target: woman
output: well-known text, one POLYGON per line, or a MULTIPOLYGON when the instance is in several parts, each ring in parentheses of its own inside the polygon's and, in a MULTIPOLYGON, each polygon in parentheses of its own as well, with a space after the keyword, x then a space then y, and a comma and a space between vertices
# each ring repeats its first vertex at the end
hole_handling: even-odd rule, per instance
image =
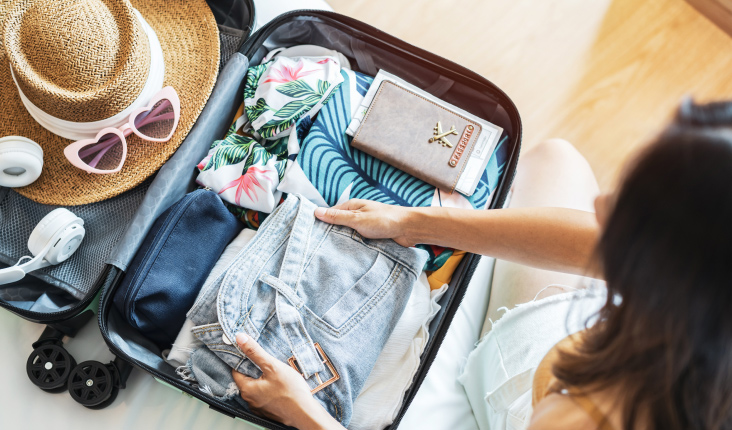
MULTIPOLYGON (((483 339, 471 356, 461 378, 481 427, 547 429, 732 429, 732 116, 732 104, 695 105, 689 102, 682 104, 676 122, 638 157, 615 194, 596 197, 593 210, 591 202, 599 189, 587 162, 567 142, 555 140, 538 145, 522 157, 509 209, 489 211, 472 211, 438 208, 403 208, 354 199, 338 207, 315 212, 322 221, 350 226, 368 238, 392 238, 405 247, 425 242, 498 257, 483 339), (606 279, 607 284, 586 288, 585 274, 606 279)), ((240 335, 237 340, 243 352, 263 370, 263 376, 256 380, 234 373, 244 399, 262 414, 299 428, 342 429, 311 396, 301 376, 285 364, 274 360, 252 340, 240 335)))

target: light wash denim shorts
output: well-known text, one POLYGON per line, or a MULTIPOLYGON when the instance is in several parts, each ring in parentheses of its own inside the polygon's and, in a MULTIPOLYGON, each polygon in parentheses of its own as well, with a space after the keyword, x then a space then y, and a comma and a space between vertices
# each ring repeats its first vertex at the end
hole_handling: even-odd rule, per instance
MULTIPOLYGON (((366 240, 351 228, 324 223, 314 217, 315 204, 297 195, 291 195, 263 223, 254 239, 238 254, 223 273, 202 292, 188 315, 196 325, 193 334, 230 367, 254 378, 261 376, 261 371, 238 350, 234 338, 241 331, 257 341, 273 356, 291 365, 303 375, 315 396, 332 416, 345 426, 349 424, 353 404, 407 303, 411 290, 428 256, 424 250, 403 247, 391 240, 366 240)), ((208 371, 193 362, 190 370, 196 380, 200 380, 198 373, 208 371)))

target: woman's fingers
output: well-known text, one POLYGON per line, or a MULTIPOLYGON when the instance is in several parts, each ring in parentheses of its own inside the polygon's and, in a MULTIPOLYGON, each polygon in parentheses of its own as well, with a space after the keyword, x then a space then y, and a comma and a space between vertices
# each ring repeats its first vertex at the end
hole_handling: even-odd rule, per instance
POLYGON ((257 384, 258 380, 250 377, 238 372, 234 369, 232 369, 232 375, 235 382, 240 391, 243 395, 252 391, 253 386, 257 384))
POLYGON ((353 227, 356 214, 350 210, 346 210, 334 208, 322 208, 320 207, 315 209, 314 215, 322 221, 332 224, 353 227))
POLYGON ((364 208, 369 201, 364 200, 360 199, 350 199, 345 202, 331 207, 335 209, 348 210, 358 210, 364 208))
POLYGON ((261 371, 265 374, 272 371, 276 362, 276 359, 263 349, 259 344, 244 333, 238 333, 236 336, 236 341, 240 350, 255 364, 259 367, 261 371))
POLYGON ((321 220, 332 224, 348 226, 356 229, 357 219, 360 213, 366 212, 373 207, 368 205, 373 205, 374 203, 359 199, 351 199, 343 203, 334 206, 330 208, 315 208, 315 216, 321 220))

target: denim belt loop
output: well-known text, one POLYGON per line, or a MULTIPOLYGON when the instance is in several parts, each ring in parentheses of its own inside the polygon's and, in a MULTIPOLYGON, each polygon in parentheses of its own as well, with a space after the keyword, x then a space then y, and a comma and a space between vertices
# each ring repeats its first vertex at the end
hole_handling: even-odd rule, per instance
POLYGON ((306 329, 299 312, 302 302, 297 292, 306 261, 306 255, 315 218, 308 216, 304 207, 312 203, 298 195, 297 197, 300 201, 295 221, 291 231, 280 272, 277 278, 270 275, 265 275, 260 279, 269 285, 277 291, 276 304, 277 318, 281 327, 287 335, 287 341, 303 375, 306 379, 315 374, 326 370, 311 338, 306 329))

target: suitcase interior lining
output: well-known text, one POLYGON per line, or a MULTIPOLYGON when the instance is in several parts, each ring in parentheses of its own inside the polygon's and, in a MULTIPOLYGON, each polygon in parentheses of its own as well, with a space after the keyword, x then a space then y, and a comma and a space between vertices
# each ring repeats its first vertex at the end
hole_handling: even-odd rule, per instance
MULTIPOLYGON (((297 16, 279 26, 252 55, 252 64, 258 64, 270 49, 301 44, 315 44, 339 51, 348 57, 354 69, 374 76, 379 67, 397 75, 449 102, 502 127, 508 135, 510 143, 515 141, 515 127, 505 107, 500 105, 498 101, 501 97, 495 90, 480 82, 438 72, 441 68, 426 60, 384 43, 368 35, 338 23, 310 16, 297 16), (477 86, 485 87, 483 91, 475 90, 477 86)), ((160 350, 125 322, 113 306, 106 305, 107 319, 109 339, 123 352, 159 372, 190 386, 175 374, 175 369, 163 361, 160 350)), ((462 297, 479 257, 467 256, 456 271, 450 286, 439 302, 443 307, 430 325, 430 339, 423 357, 432 349, 437 340, 434 336, 449 308, 454 311, 462 297)), ((225 82, 234 78, 235 73, 226 72, 233 65, 229 63, 217 85, 232 89, 236 88, 239 93, 235 96, 219 94, 228 99, 230 114, 217 118, 224 130, 229 126, 240 103, 243 84, 243 73, 237 82, 225 82)), ((221 138, 223 132, 197 142, 205 153, 213 140, 221 138)), ((241 67, 246 59, 241 55, 234 55, 232 62, 240 62, 236 67, 241 67)), ((114 288, 106 293, 105 303, 110 304, 114 288)), ((237 403, 232 401, 228 404, 233 408, 241 410, 237 403)), ((143 222, 152 223, 156 217, 147 217, 143 222)), ((176 199, 166 198, 172 202, 184 195, 176 192, 176 199)), ((144 237, 139 237, 138 247, 144 237)), ((128 249, 138 249, 131 245, 128 249)))
MULTIPOLYGON (((49 288, 48 284, 41 279, 34 276, 27 275, 26 277, 19 281, 7 284, 0 285, 0 298, 19 309, 48 313, 62 311, 69 308, 78 302, 78 300, 65 291, 57 288, 49 288)), ((0 269, 10 266, 0 262, 0 269)))

